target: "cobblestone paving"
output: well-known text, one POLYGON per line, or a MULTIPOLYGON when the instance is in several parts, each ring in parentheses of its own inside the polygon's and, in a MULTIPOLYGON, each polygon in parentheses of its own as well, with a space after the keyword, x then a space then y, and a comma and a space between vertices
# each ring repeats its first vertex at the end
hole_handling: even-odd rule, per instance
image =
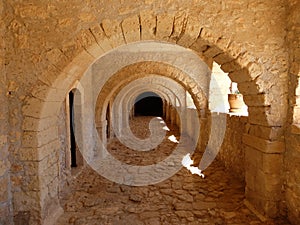
MULTIPOLYGON (((135 187, 117 184, 110 181, 102 177, 91 169, 87 167, 63 189, 61 196, 61 205, 65 212, 56 223, 59 225, 69 224, 80 225, 166 225, 170 224, 175 225, 195 225, 199 224, 208 225, 237 224, 235 225, 289 224, 283 220, 261 222, 258 217, 254 214, 243 204, 244 196, 244 184, 235 179, 232 175, 227 173, 218 161, 214 161, 204 172, 206 176, 204 179, 190 173, 184 168, 180 170, 177 174, 166 180, 158 184, 141 187, 135 187)), ((144 152, 138 153, 132 152, 116 140, 112 140, 109 146, 109 150, 114 156, 118 155, 118 159, 128 163, 142 164, 148 164, 156 161, 155 156, 160 157, 170 154, 170 149, 176 145, 166 140, 156 149, 148 155, 144 152), (134 153, 134 157, 129 155, 134 153)), ((141 137, 145 137, 149 134, 146 128, 150 118, 137 118, 131 123, 133 132, 141 137)), ((178 130, 173 126, 168 134, 173 134, 178 137, 178 130)))

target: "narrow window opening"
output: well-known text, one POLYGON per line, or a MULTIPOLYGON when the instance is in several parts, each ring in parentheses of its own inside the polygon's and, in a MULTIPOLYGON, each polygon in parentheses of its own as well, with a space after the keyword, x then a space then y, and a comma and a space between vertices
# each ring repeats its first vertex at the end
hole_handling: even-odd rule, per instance
POLYGON ((106 112, 106 119, 107 123, 106 128, 106 135, 107 139, 110 138, 110 105, 108 104, 106 112))
POLYGON ((71 160, 71 167, 77 167, 76 156, 76 144, 74 130, 74 95, 73 91, 70 91, 69 94, 69 105, 70 123, 70 142, 71 160))

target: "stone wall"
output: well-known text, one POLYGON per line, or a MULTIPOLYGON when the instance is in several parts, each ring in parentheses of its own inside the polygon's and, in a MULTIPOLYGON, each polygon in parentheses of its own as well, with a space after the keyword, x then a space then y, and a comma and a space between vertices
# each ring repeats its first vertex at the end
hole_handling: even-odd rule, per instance
MULTIPOLYGON (((224 134, 223 139, 221 136, 220 148, 216 150, 216 159, 220 160, 225 167, 228 172, 232 174, 241 181, 245 181, 245 147, 242 140, 247 128, 248 117, 242 116, 233 116, 229 114, 225 113, 212 113, 220 119, 225 119, 226 130, 224 134)), ((213 136, 212 133, 219 133, 222 128, 219 124, 213 128, 212 124, 212 114, 206 119, 204 118, 199 121, 202 126, 200 130, 198 144, 198 148, 195 152, 193 158, 197 166, 201 160, 203 156, 203 152, 205 151, 210 138, 213 136), (205 127, 209 127, 209 129, 204 129, 205 127)), ((191 137, 195 136, 195 131, 198 135, 198 133, 195 128, 196 121, 195 121, 198 117, 196 109, 187 109, 187 115, 188 121, 187 134, 191 137)))
POLYGON ((225 166, 226 170, 230 173, 235 174, 233 175, 242 181, 246 180, 245 179, 245 147, 242 140, 243 134, 245 131, 248 118, 243 116, 233 116, 227 113, 226 126, 226 130, 223 143, 219 152, 218 157, 222 162, 225 166))
POLYGON ((0 224, 11 224, 12 213, 11 206, 11 185, 9 172, 10 164, 9 160, 8 143, 8 112, 6 94, 5 89, 6 91, 6 84, 4 72, 3 67, 0 66, 0 106, 1 104, 0 111, 0 168, 0 224))
POLYGON ((70 172, 70 167, 71 163, 70 160, 70 156, 68 156, 68 152, 70 152, 69 143, 68 137, 69 139, 68 128, 69 122, 65 120, 69 118, 67 118, 66 101, 64 101, 61 105, 61 107, 58 119, 58 124, 59 124, 58 128, 59 142, 60 146, 59 157, 59 189, 61 190, 67 181, 68 177, 71 173, 70 172))
POLYGON ((285 166, 285 177, 286 175, 285 184, 286 192, 285 192, 288 214, 290 220, 295 224, 300 224, 300 146, 300 76, 300 16, 300 2, 295 0, 290 0, 289 3, 288 28, 288 33, 287 37, 290 53, 290 67, 289 71, 290 81, 290 89, 289 94, 290 104, 289 117, 288 121, 290 125, 287 130, 286 137, 286 143, 285 166))
MULTIPOLYGON (((4 57, 5 43, 5 28, 3 23, 0 23, 0 224, 7 225, 12 224, 12 216, 11 193, 11 183, 9 173, 10 164, 9 159, 9 154, 8 147, 9 149, 8 138, 9 129, 8 122, 8 103, 7 96, 9 96, 9 93, 7 93, 7 85, 5 65, 4 57)), ((3 3, 1 1, 0 6, 0 20, 2 21, 4 13, 3 3)))
MULTIPOLYGON (((55 197, 57 191, 59 158, 57 116, 62 102, 70 87, 98 57, 112 49, 131 42, 142 40, 168 41, 195 50, 200 54, 213 59, 221 65, 222 70, 228 72, 233 81, 239 83, 239 89, 244 95, 246 103, 249 107, 249 129, 242 141, 247 144, 247 149, 252 152, 261 151, 256 161, 263 160, 260 156, 264 154, 264 160, 270 160, 274 154, 282 154, 284 147, 282 133, 287 111, 287 56, 285 47, 286 13, 286 4, 284 0, 262 1, 251 0, 233 1, 191 1, 145 1, 143 5, 138 1, 126 0, 122 1, 112 0, 108 5, 106 1, 37 1, 29 3, 24 1, 5 1, 5 6, 6 46, 7 78, 11 92, 9 108, 11 133, 9 137, 11 158, 13 167, 12 173, 15 214, 23 215, 28 210, 31 214, 31 222, 39 223, 51 213, 48 206, 56 204, 55 197), (276 152, 280 148, 280 152, 276 152)), ((271 216, 276 215, 278 199, 273 199, 278 193, 279 182, 269 186, 265 185, 257 189, 251 178, 260 175, 263 181, 268 182, 268 178, 273 178, 268 171, 272 165, 267 164, 263 174, 255 167, 246 176, 248 188, 247 196, 258 209, 271 216)))

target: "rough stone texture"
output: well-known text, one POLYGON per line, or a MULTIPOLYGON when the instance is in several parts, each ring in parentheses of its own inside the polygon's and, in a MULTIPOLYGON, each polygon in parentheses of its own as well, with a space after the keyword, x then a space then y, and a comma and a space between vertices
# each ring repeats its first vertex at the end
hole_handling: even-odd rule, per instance
MULTIPOLYGON (((12 223, 12 214, 13 216, 12 208, 11 185, 11 180, 9 174, 10 163, 9 160, 9 154, 8 150, 9 146, 8 140, 9 130, 9 125, 8 121, 9 117, 8 110, 8 98, 10 97, 10 93, 7 90, 7 76, 4 63, 5 49, 5 28, 3 23, 0 23, 0 85, 0 139, 0 224, 7 224, 7 225, 12 223)), ((4 7, 3 3, 0 3, 0 20, 3 21, 4 11, 4 7)))
MULTIPOLYGON (((66 212, 55 223, 59 225, 72 224, 139 224, 143 225, 152 224, 158 225, 163 224, 182 224, 186 225, 199 224, 271 224, 286 225, 290 223, 284 219, 268 220, 261 221, 258 216, 249 210, 243 203, 244 195, 244 183, 236 179, 233 173, 227 173, 219 161, 214 161, 212 165, 204 172, 206 176, 204 180, 197 175, 193 175, 184 168, 180 170, 177 174, 157 184, 140 187, 136 187, 117 184, 106 179, 87 167, 74 179, 62 189, 61 198, 61 204, 66 212)), ((110 143, 108 149, 113 155, 123 162, 136 165, 147 165, 167 157, 177 144, 171 142, 166 139, 156 148, 148 152, 140 152, 130 150, 119 142, 117 138, 113 138, 110 143)), ((135 117, 131 122, 131 128, 133 133, 140 138, 144 138, 150 135, 148 124, 151 118, 147 117, 135 117)), ((170 129, 166 136, 173 134, 179 139, 178 127, 167 124, 170 129)))
POLYGON ((299 115, 300 115, 299 108, 300 103, 299 99, 300 93, 300 86, 299 84, 300 76, 300 19, 299 15, 300 11, 300 2, 291 0, 289 3, 289 8, 290 12, 288 16, 288 31, 287 35, 289 48, 289 53, 290 66, 289 70, 290 84, 289 96, 290 102, 289 118, 288 119, 289 125, 287 133, 286 142, 288 151, 286 152, 284 160, 285 164, 285 186, 286 190, 285 193, 287 204, 289 220, 296 224, 300 224, 300 187, 299 183, 300 173, 300 160, 299 153, 300 137, 299 126, 300 122, 299 115))
MULTIPOLYGON (((295 83, 299 74, 299 48, 298 33, 299 29, 298 2, 281 0, 267 1, 250 0, 236 1, 215 0, 211 1, 159 1, 145 0, 143 5, 138 0, 86 1, 37 1, 33 2, 4 0, 0 3, 4 17, 1 30, 5 29, 5 46, 4 60, 6 80, 1 91, 7 87, 9 105, 8 114, 3 120, 9 119, 10 133, 1 126, 0 135, 4 135, 4 141, 8 139, 11 167, 5 159, 5 171, 10 170, 11 178, 14 215, 20 221, 30 217, 30 222, 39 224, 53 213, 49 208, 57 206, 57 195, 59 159, 58 134, 58 115, 61 104, 69 90, 95 60, 111 49, 132 41, 145 40, 165 41, 169 34, 169 41, 188 47, 207 57, 213 57, 238 85, 249 107, 248 127, 244 140, 251 155, 258 158, 250 159, 246 172, 247 197, 258 210, 270 216, 276 216, 279 209, 277 195, 283 183, 282 175, 269 173, 274 168, 267 162, 276 154, 286 155, 286 196, 282 195, 282 202, 287 199, 289 218, 297 224, 299 201, 293 202, 300 196, 298 176, 295 169, 299 164, 299 147, 298 134, 286 132, 286 139, 282 136, 286 127, 286 113, 289 112, 288 122, 292 123, 292 111, 298 112, 298 108, 292 109, 293 105, 299 101, 299 96, 295 99, 295 87, 292 86, 288 97, 289 77, 291 83, 295 83), (256 189, 251 181, 256 176, 262 187, 256 189), (261 167, 252 167, 262 159, 261 167), (256 142, 263 143, 263 150, 256 142), (139 20, 139 33, 138 31, 137 16, 139 20), (272 180, 275 175, 278 181, 272 180), (163 19, 162 15, 168 15, 163 19)), ((196 84, 191 84, 195 100, 198 96, 196 84)), ((4 177, 5 185, 10 180, 4 177)), ((1 92, 0 99, 6 101, 1 92)), ((11 212, 8 206, 4 211, 11 212)), ((0 150, 6 151, 7 145, 0 150)))
POLYGON ((242 181, 246 180, 245 179, 245 147, 242 140, 243 134, 245 132, 247 121, 247 117, 241 116, 237 116, 227 115, 227 121, 226 131, 223 144, 222 145, 218 157, 224 165, 228 172, 233 173, 234 176, 242 181))

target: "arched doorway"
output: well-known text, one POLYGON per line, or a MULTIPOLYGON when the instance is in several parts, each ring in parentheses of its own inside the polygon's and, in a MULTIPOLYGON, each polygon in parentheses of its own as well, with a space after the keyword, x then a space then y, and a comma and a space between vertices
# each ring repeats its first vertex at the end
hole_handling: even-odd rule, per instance
POLYGON ((134 108, 134 116, 155 116, 162 117, 163 115, 163 101, 160 96, 153 92, 145 92, 141 94, 136 98, 134 108))

